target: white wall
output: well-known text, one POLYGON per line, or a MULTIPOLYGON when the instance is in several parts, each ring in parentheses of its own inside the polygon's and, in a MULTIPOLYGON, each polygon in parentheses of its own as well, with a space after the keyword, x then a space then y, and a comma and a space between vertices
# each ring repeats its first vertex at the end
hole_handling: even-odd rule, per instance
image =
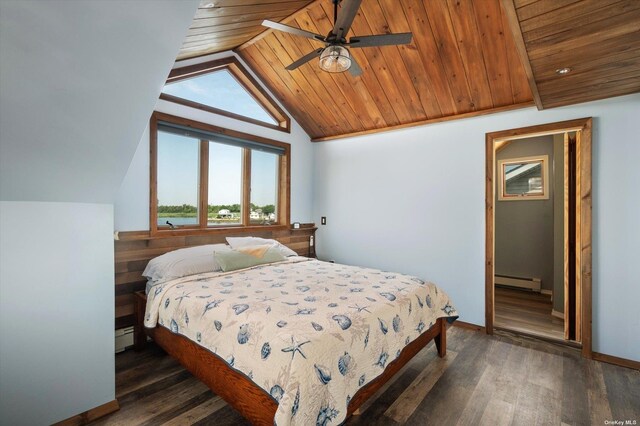
POLYGON ((113 291, 114 263, 108 259, 113 259, 113 206, 108 204, 97 204, 1 201, 0 206, 0 336, 0 425, 45 425, 65 419, 114 399, 114 343, 113 320, 114 316, 113 291))
POLYGON ((114 400, 114 306, 113 201, 151 112, 197 8, 198 0, 168 1, 93 0, 81 2, 73 0, 0 1, 0 246, 0 424, 48 425, 114 400))
MULTIPOLYGON (((190 119, 291 144, 291 222, 312 222, 313 150, 309 137, 295 120, 291 117, 291 133, 271 129, 166 101, 159 99, 154 110, 190 119)), ((118 193, 115 205, 115 229, 119 231, 149 230, 149 130, 147 126, 118 193)), ((181 67, 229 56, 229 52, 186 61, 182 61, 178 64, 181 67)), ((245 67, 259 81, 257 77, 245 63, 245 67)), ((242 62, 242 58, 236 57, 242 62)))
POLYGON ((142 133, 144 125, 175 59, 198 4, 198 0, 153 2, 122 0, 99 0, 80 2, 70 0, 22 1, 0 1, 0 83, 2 90, 0 101, 0 199, 16 201, 57 201, 112 202, 142 133))
POLYGON ((640 115, 640 94, 568 107, 537 111, 533 108, 444 123, 315 144, 314 219, 319 224, 321 216, 327 216, 327 226, 319 226, 317 252, 321 258, 414 274, 438 283, 448 292, 464 321, 484 325, 485 157, 485 133, 489 132, 590 116, 594 117, 593 154, 593 351, 640 361, 640 309, 636 306, 640 296, 640 281, 633 268, 640 254, 640 199, 637 188, 640 184, 640 144, 637 122, 640 115))

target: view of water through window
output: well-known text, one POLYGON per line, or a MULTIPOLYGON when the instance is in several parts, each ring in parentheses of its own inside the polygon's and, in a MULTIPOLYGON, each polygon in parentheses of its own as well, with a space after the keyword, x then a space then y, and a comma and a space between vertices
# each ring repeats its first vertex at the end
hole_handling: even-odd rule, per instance
POLYGON ((198 225, 198 216, 197 212, 198 200, 199 165, 199 140, 191 138, 162 132, 158 132, 157 147, 157 187, 158 209, 158 225, 165 226, 167 221, 174 225, 198 225))
POLYGON ((208 225, 241 224, 242 190, 242 148, 211 142, 209 142, 209 171, 208 194, 208 225))
MULTIPOLYGON (((199 168, 200 140, 159 131, 157 143, 157 226, 168 226, 198 225, 199 185, 200 173, 199 168)), ((213 141, 209 141, 207 195, 207 226, 235 225, 242 224, 243 148, 213 141)), ((251 154, 250 208, 249 213, 251 223, 256 224, 277 221, 278 176, 279 155, 253 150, 251 154)))

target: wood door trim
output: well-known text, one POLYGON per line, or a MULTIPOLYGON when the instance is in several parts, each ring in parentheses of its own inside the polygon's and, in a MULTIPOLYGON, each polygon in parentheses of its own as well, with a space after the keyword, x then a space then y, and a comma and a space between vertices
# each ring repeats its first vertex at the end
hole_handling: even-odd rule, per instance
POLYGON ((582 149, 582 141, 581 132, 576 132, 576 140, 575 144, 576 148, 576 164, 575 171, 576 175, 575 204, 576 208, 575 221, 575 308, 575 340, 582 343, 582 332, 581 328, 582 318, 582 312, 580 307, 582 306, 582 285, 581 262, 582 253, 581 249, 582 245, 582 216, 580 213, 582 210, 582 196, 581 192, 582 180, 582 163, 584 160, 581 155, 582 149))
MULTIPOLYGON (((569 137, 568 132, 565 131, 563 143, 563 230, 563 278, 564 300, 564 312, 569 313, 569 297, 566 296, 569 294, 569 210, 569 201, 568 197, 569 191, 569 137)), ((564 339, 566 340, 570 339, 569 321, 564 321, 564 339)), ((568 318, 567 314, 564 318, 568 318)))
POLYGON ((552 134, 564 131, 581 130, 580 145, 577 153, 579 168, 576 173, 579 181, 579 205, 576 215, 580 217, 579 240, 580 244, 577 248, 580 252, 577 268, 577 273, 580 277, 580 290, 582 303, 580 331, 582 339, 582 355, 587 358, 592 358, 592 218, 591 210, 592 206, 592 172, 592 117, 487 133, 485 151, 486 155, 485 168, 486 175, 485 190, 486 211, 485 266, 485 325, 487 334, 493 334, 495 306, 494 301, 495 221, 494 207, 495 199, 495 158, 494 141, 512 138, 522 138, 528 135, 552 134))

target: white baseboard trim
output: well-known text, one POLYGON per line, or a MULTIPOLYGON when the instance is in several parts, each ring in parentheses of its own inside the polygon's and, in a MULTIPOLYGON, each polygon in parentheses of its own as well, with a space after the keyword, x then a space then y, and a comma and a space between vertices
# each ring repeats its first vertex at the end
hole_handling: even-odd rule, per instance
POLYGON ((564 320, 564 313, 553 310, 552 311, 552 316, 559 318, 564 320))

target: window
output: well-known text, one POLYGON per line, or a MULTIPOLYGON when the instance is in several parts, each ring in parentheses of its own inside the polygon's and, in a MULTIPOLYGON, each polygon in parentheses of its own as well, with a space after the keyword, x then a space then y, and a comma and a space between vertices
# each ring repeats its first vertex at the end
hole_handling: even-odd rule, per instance
POLYGON ((284 112, 269 96, 235 58, 226 58, 221 60, 175 69, 171 73, 160 95, 161 99, 212 112, 255 124, 283 131, 290 132, 290 119, 284 112))
POLYGON ((272 225, 288 225, 289 217, 288 205, 289 191, 289 161, 290 145, 156 112, 151 118, 151 190, 150 221, 152 233, 165 231, 214 229, 218 228, 272 225))
POLYGON ((277 221, 277 210, 276 210, 278 194, 279 168, 279 159, 277 155, 265 152, 253 152, 251 160, 251 177, 250 222, 253 224, 266 220, 271 221, 277 221))
POLYGON ((498 200, 524 200, 549 199, 548 164, 548 155, 543 156, 525 157, 512 159, 498 160, 498 167, 499 187, 498 200))
POLYGON ((159 226, 170 225, 195 225, 199 224, 198 205, 198 180, 200 143, 198 139, 190 138, 159 131, 157 141, 157 188, 158 210, 157 221, 159 226))

